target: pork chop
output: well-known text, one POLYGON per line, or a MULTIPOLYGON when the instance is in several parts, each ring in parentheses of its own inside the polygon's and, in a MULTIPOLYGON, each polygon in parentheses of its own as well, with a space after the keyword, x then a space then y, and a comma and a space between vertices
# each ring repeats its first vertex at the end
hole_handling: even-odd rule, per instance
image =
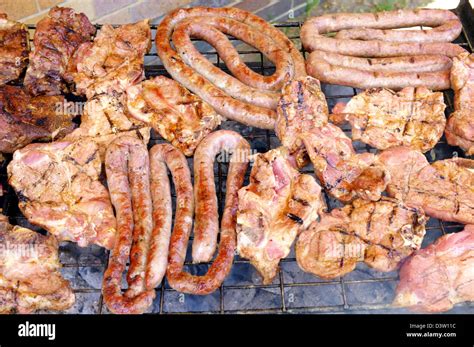
POLYGON ((322 195, 321 188, 312 176, 299 173, 296 167, 295 159, 289 155, 288 150, 284 147, 280 147, 261 154, 256 154, 250 177, 250 185, 239 189, 239 202, 237 216, 237 249, 240 256, 249 259, 263 277, 263 284, 270 284, 277 274, 279 261, 288 255, 291 247, 298 233, 310 225, 326 207, 322 195))
POLYGON ((387 191, 390 196, 398 198, 410 206, 423 209, 428 216, 447 221, 459 222, 465 224, 474 224, 474 160, 455 158, 437 161, 430 165, 426 158, 421 152, 405 147, 396 147, 382 152, 378 159, 390 173, 391 181, 387 187, 387 191))
POLYGON ((220 124, 221 118, 210 105, 175 81, 163 76, 159 76, 145 81, 138 85, 132 86, 127 89, 127 105, 128 111, 132 117, 152 127, 165 139, 188 156, 192 156, 200 141, 220 124))
POLYGON ((46 236, 31 230, 17 226, 13 226, 8 223, 8 218, 0 214, 0 242, 1 246, 0 253, 0 313, 31 313, 39 309, 58 310, 64 310, 74 305, 75 297, 69 284, 61 275, 60 270, 61 266, 58 255, 58 242, 53 235, 46 236))
POLYGON ((12 160, 8 166, 8 172, 9 182, 15 190, 19 199, 19 207, 27 219, 32 223, 42 227, 54 235, 61 241, 75 241, 81 246, 86 246, 94 243, 109 249, 113 246, 116 232, 116 222, 108 192, 99 180, 99 176, 101 172, 101 162, 98 145, 90 139, 84 138, 76 142, 65 141, 42 144, 31 144, 15 152, 12 160))
POLYGON ((324 278, 329 279, 345 275, 355 269, 357 262, 362 261, 379 271, 389 272, 397 269, 401 261, 420 248, 425 232, 425 224, 427 219, 421 210, 407 207, 401 202, 391 198, 383 197, 380 201, 374 202, 359 199, 341 209, 335 209, 328 214, 323 215, 320 220, 315 222, 299 236, 296 246, 296 256, 298 264, 303 270, 324 278))
POLYGON ((445 106, 442 92, 432 92, 424 87, 407 87, 398 92, 387 89, 379 88, 369 89, 355 96, 346 104, 340 103, 335 106, 329 120, 338 125, 348 122, 352 125, 352 141, 360 141, 380 150, 402 145, 425 152, 433 148, 442 137, 446 123, 446 118, 444 112, 445 106))

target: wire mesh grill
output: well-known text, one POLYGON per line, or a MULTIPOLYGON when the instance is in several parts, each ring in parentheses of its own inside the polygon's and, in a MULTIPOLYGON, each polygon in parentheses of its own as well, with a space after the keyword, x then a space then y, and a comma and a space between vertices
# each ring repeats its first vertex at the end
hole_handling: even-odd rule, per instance
MULTIPOLYGON (((324 280, 303 271, 298 267, 293 249, 289 256, 281 261, 278 275, 271 285, 262 285, 259 276, 248 261, 236 255, 232 271, 219 290, 207 296, 196 296, 179 293, 170 288, 166 280, 156 290, 156 298, 148 313, 372 313, 404 313, 409 311, 391 307, 398 276, 397 272, 384 273, 375 271, 361 262, 353 272, 341 278, 330 280, 324 280)), ((103 314, 108 313, 101 294, 102 277, 107 265, 108 252, 97 246, 82 248, 72 243, 62 243, 60 249, 60 258, 63 265, 63 275, 70 281, 76 294, 76 304, 66 313, 88 313, 103 314)), ((251 128, 228 120, 219 127, 235 130, 244 136, 256 151, 264 152, 279 145, 279 141, 273 131, 251 128)), ((17 207, 18 201, 13 190, 7 183, 6 166, 12 156, 7 156, 0 173, 4 193, 2 199, 3 213, 7 214, 13 223, 41 231, 26 220, 17 207)), ((274 72, 274 67, 259 51, 229 36, 243 58, 253 70, 268 76, 274 72)), ((423 244, 423 248, 444 234, 461 230, 463 225, 444 222, 431 218, 427 226, 427 231, 423 244)), ((326 96, 330 109, 339 101, 346 102, 359 91, 353 88, 322 84, 322 89, 326 96)), ((444 137, 427 156, 430 162, 463 154, 447 144, 444 137)), ((217 191, 221 213, 223 208, 227 167, 226 163, 217 163, 215 169, 217 191)), ((146 58, 146 77, 168 74, 160 63, 154 46, 146 58)), ((299 39, 300 21, 275 24, 305 53, 299 39)), ((213 48, 205 43, 195 42, 200 51, 224 71, 229 72, 213 48)), ((209 264, 191 265, 189 253, 184 267, 193 274, 205 274, 209 264)), ((464 303, 456 306, 450 313, 474 313, 474 303, 464 303)), ((455 42, 472 52, 472 45, 465 30, 455 42)), ((453 91, 445 91, 446 115, 453 111, 453 91)), ((355 142, 354 146, 358 152, 375 150, 362 143, 355 142)), ((329 209, 340 207, 340 203, 326 196, 329 209)), ((150 147, 163 141, 156 133, 152 133, 150 147)), ((302 170, 307 173, 314 172, 310 166, 302 170)), ((349 134, 351 129, 347 126, 342 129, 349 134)), ((192 169, 192 159, 188 159, 188 163, 192 169)), ((157 28, 152 25, 153 35, 157 28)), ((123 288, 127 284, 123 279, 123 288)), ((247 175, 245 184, 249 183, 247 175)))

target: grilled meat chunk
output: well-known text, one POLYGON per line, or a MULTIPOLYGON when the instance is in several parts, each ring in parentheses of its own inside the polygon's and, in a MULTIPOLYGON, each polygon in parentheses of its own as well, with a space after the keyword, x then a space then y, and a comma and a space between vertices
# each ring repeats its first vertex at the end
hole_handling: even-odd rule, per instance
POLYGON ((454 103, 455 112, 449 117, 445 133, 447 141, 450 145, 461 147, 465 151, 467 155, 474 155, 474 54, 470 54, 466 52, 461 54, 457 57, 453 58, 453 64, 451 72, 451 84, 455 94, 454 103))
POLYGON ((357 197, 361 197, 368 200, 379 200, 389 181, 390 177, 384 167, 378 163, 374 154, 370 153, 363 153, 357 154, 352 146, 352 142, 344 133, 341 129, 330 123, 320 128, 316 128, 312 131, 304 134, 302 138, 314 168, 316 174, 323 186, 330 195, 344 202, 348 202, 357 197))
POLYGON ((469 225, 461 232, 448 234, 441 237, 433 244, 419 251, 404 264, 400 271, 400 282, 396 291, 396 296, 393 304, 397 306, 408 307, 413 310, 427 312, 440 312, 449 310, 457 303, 468 301, 474 301, 474 225, 469 225))
POLYGON ((394 199, 384 197, 376 203, 359 199, 341 209, 336 209, 322 216, 321 220, 314 223, 300 235, 296 245, 296 256, 298 264, 303 270, 324 278, 333 278, 347 274, 355 269, 357 262, 363 261, 371 267, 386 272, 397 269, 401 261, 420 248, 425 232, 425 224, 427 219, 421 210, 407 207, 401 202, 394 199))
POLYGON ((19 198, 19 207, 29 221, 46 229, 60 240, 77 242, 81 247, 94 243, 109 249, 113 246, 116 232, 116 222, 107 189, 99 182, 99 176, 101 172, 101 161, 97 144, 91 139, 85 138, 74 142, 63 141, 44 144, 31 144, 15 152, 8 168, 9 183, 13 186, 19 198))
POLYGON ((296 157, 298 166, 304 166, 306 162, 306 151, 314 167, 315 173, 327 192, 334 197, 342 201, 349 201, 358 196, 373 200, 378 200, 386 185, 389 178, 382 166, 376 163, 376 157, 370 153, 356 154, 351 141, 338 127, 328 122, 328 108, 324 96, 319 87, 319 81, 311 77, 292 81, 283 88, 283 95, 279 103, 276 131, 284 146, 287 146, 296 157))
POLYGON ((75 83, 76 93, 91 98, 95 95, 103 94, 120 93, 124 92, 126 88, 139 82, 144 78, 144 56, 151 47, 151 32, 148 19, 132 24, 121 25, 117 29, 107 24, 101 28, 93 42, 85 42, 76 51, 68 66, 68 80, 75 83))
POLYGON ((403 201, 409 206, 422 208, 426 214, 432 217, 447 221, 459 222, 465 224, 474 224, 474 160, 455 158, 437 161, 430 165, 425 157, 421 152, 405 147, 396 147, 385 151, 379 156, 379 160, 390 173, 391 181, 387 188, 389 195, 403 201))
POLYGON ((135 118, 154 128, 162 137, 170 142, 188 156, 192 156, 200 141, 220 124, 221 118, 212 107, 196 95, 190 92, 175 81, 162 76, 158 76, 153 79, 144 81, 140 85, 132 86, 127 89, 127 104, 128 112, 135 118))
POLYGON ((87 101, 84 107, 84 111, 81 117, 81 126, 75 130, 64 138, 64 140, 74 142, 83 139, 96 142, 99 148, 100 157, 104 162, 106 148, 115 138, 125 135, 137 137, 143 140, 146 145, 149 141, 150 137, 150 128, 128 116, 124 107, 123 94, 115 93, 110 94, 102 94, 95 96, 87 101))
POLYGON ((25 25, 20 23, 8 20, 6 14, 0 14, 0 86, 1 86, 11 81, 17 80, 27 65, 29 46, 29 38, 28 31, 25 25))
POLYGON ((350 123, 352 127, 352 140, 361 141, 375 148, 383 150, 389 148, 403 145, 425 152, 433 148, 437 143, 443 134, 446 122, 444 111, 446 106, 441 92, 432 92, 424 87, 408 87, 403 89, 398 93, 388 89, 379 88, 369 89, 353 97, 347 104, 339 103, 334 108, 330 120, 335 124, 350 123))
POLYGON ((21 87, 7 86, 0 87, 0 152, 7 153, 11 153, 20 148, 36 140, 45 140, 58 139, 62 137, 73 130, 74 124, 72 121, 72 116, 67 114, 64 107, 67 103, 63 96, 43 96, 31 97, 21 87))
POLYGON ((71 8, 64 8, 54 7, 49 12, 47 17, 39 21, 37 25, 34 37, 34 50, 30 53, 29 64, 25 77, 24 84, 31 95, 58 95, 68 90, 64 80, 69 61, 74 53, 81 43, 90 41, 95 32, 95 28, 83 13, 76 14, 71 8))
POLYGON ((249 259, 263 277, 263 284, 270 284, 277 274, 279 261, 290 253, 290 248, 298 233, 310 225, 326 207, 322 195, 320 187, 311 175, 301 174, 297 171, 294 158, 288 155, 288 151, 284 146, 265 153, 256 155, 254 164, 251 172, 249 185, 239 190, 239 200, 237 216, 237 249, 241 257, 249 259))
POLYGON ((275 131, 283 146, 287 147, 291 153, 295 156, 299 167, 305 166, 308 160, 302 139, 300 135, 306 132, 310 132, 315 129, 325 126, 328 121, 328 108, 325 97, 320 88, 320 84, 317 79, 310 77, 305 77, 300 79, 294 80, 284 86, 281 97, 278 103, 275 131))
POLYGON ((8 218, 0 214, 0 242, 2 246, 0 253, 0 313, 31 313, 39 309, 58 310, 64 310, 74 305, 75 297, 68 282, 61 275, 60 270, 61 266, 58 255, 58 243, 53 235, 45 236, 31 230, 17 226, 13 226, 8 223, 8 218))

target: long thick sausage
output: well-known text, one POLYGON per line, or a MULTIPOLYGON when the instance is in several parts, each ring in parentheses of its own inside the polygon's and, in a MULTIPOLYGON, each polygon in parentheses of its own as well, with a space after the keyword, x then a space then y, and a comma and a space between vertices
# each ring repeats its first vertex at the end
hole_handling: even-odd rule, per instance
POLYGON ((118 232, 117 239, 109 259, 109 263, 104 275, 103 286, 104 301, 109 309, 115 313, 142 313, 151 305, 156 291, 146 288, 145 279, 149 243, 152 229, 152 215, 151 196, 149 184, 149 161, 147 149, 142 141, 134 137, 122 136, 114 141, 107 149, 105 163, 108 185, 112 203, 116 211, 118 232), (121 288, 122 274, 125 269, 128 260, 131 260, 127 276, 128 290, 122 295, 121 288))
POLYGON ((307 62, 307 70, 310 75, 321 81, 332 84, 343 85, 347 85, 358 88, 364 89, 380 87, 398 90, 407 87, 420 87, 424 86, 433 90, 444 90, 450 88, 450 70, 446 70, 434 72, 418 72, 376 71, 358 69, 342 66, 333 65, 321 58, 316 51, 309 55, 307 62))
POLYGON ((382 57, 412 55, 440 54, 453 57, 465 51, 462 47, 447 42, 451 41, 459 35, 462 29, 460 22, 454 13, 444 10, 422 9, 418 10, 402 10, 378 13, 330 14, 312 18, 305 22, 301 31, 301 39, 304 46, 308 51, 320 50, 347 55, 367 57, 382 57), (417 26, 421 25, 430 26, 436 26, 446 23, 448 20, 451 24, 444 35, 440 34, 440 30, 432 32, 428 31, 400 31, 385 35, 389 40, 377 40, 369 41, 346 39, 340 37, 355 36, 362 36, 369 37, 369 35, 351 35, 357 31, 344 32, 336 39, 324 36, 323 35, 330 32, 336 32, 346 29, 355 29, 363 27, 377 29, 385 29, 417 26), (417 43, 413 43, 416 37, 417 43))
MULTIPOLYGON (((171 287, 181 292, 204 295, 213 292, 220 286, 231 269, 236 245, 236 214, 238 202, 237 194, 243 183, 244 177, 248 164, 248 159, 250 152, 250 147, 247 141, 237 133, 225 130, 221 130, 208 135, 200 144, 196 150, 194 163, 196 216, 195 237, 193 247, 193 259, 196 251, 198 260, 209 260, 208 254, 215 248, 215 240, 217 236, 218 228, 217 199, 215 193, 213 167, 212 163, 216 154, 222 150, 233 151, 232 159, 230 163, 226 186, 226 195, 224 212, 222 217, 219 250, 217 256, 205 276, 195 276, 188 273, 183 270, 188 242, 191 233, 192 203, 189 199, 189 189, 178 190, 178 208, 176 216, 175 226, 171 238, 169 261, 167 272, 167 277, 171 287)), ((184 181, 191 180, 186 177, 184 181)))
POLYGON ((174 229, 176 233, 180 234, 180 230, 191 230, 194 209, 193 194, 193 187, 191 181, 191 176, 185 156, 176 148, 169 144, 159 144, 151 148, 150 153, 151 181, 151 188, 153 204, 153 212, 154 226, 152 236, 146 276, 147 288, 155 288, 161 281, 166 272, 170 243, 172 220, 172 206, 171 193, 168 175, 168 168, 172 175, 177 197, 176 206, 175 225, 174 229))
POLYGON ((268 91, 279 89, 285 81, 294 77, 301 77, 306 75, 303 57, 290 40, 281 32, 262 19, 246 11, 235 8, 209 8, 197 7, 188 9, 178 9, 170 13, 161 23, 157 30, 156 39, 157 51, 165 67, 172 77, 206 101, 215 108, 217 112, 226 117, 248 125, 262 128, 273 129, 276 117, 275 110, 258 105, 268 105, 275 109, 276 104, 271 93, 256 92, 255 87, 265 86, 268 91), (277 65, 277 71, 274 76, 264 77, 251 72, 235 51, 228 50, 231 46, 230 42, 225 42, 223 35, 215 35, 216 31, 211 29, 214 25, 231 35, 239 37, 262 50, 265 55, 277 65), (220 82, 213 68, 209 64, 205 64, 195 49, 190 48, 189 35, 194 35, 204 39, 217 48, 222 58, 231 71, 243 83, 239 84, 235 78, 229 76, 220 82), (171 37, 179 43, 176 47, 179 53, 170 44, 171 37), (187 63, 199 68, 205 76, 197 72, 187 63), (293 66, 289 67, 278 61, 286 62, 291 61, 293 66), (251 85, 244 89, 242 84, 251 85), (211 82, 208 78, 212 79, 216 85, 211 82))

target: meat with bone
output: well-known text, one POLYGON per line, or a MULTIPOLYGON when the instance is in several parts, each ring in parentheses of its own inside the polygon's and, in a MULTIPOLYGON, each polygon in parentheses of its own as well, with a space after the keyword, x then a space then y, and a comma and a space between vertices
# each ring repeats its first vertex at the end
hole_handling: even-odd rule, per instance
POLYGON ((323 215, 320 220, 315 222, 306 230, 301 233, 296 245, 296 256, 299 266, 305 271, 310 272, 322 278, 333 278, 347 274, 355 269, 357 262, 363 261, 369 266, 378 270, 387 272, 397 269, 401 261, 420 248, 425 232, 425 224, 427 220, 422 210, 408 207, 401 202, 394 199, 383 197, 380 201, 374 202, 357 199, 352 204, 323 215))
POLYGON ((302 167, 306 165, 307 159, 306 151, 301 136, 302 133, 312 131, 313 129, 322 127, 326 125, 328 121, 328 106, 324 95, 320 88, 320 82, 313 77, 307 76, 303 78, 294 80, 284 86, 282 90, 282 95, 279 101, 277 109, 277 119, 275 127, 275 132, 283 146, 287 147, 291 154, 295 156, 298 166, 302 167))
POLYGON ((184 167, 184 155, 180 160, 182 165, 175 169, 171 168, 175 183, 180 185, 177 191, 178 197, 175 227, 171 237, 167 278, 171 287, 182 292, 202 295, 214 292, 222 283, 230 271, 233 261, 236 244, 236 215, 238 203, 238 190, 242 187, 250 153, 250 146, 246 140, 237 133, 226 130, 220 130, 210 134, 199 144, 194 157, 194 198, 196 206, 196 211, 193 250, 193 261, 197 262, 211 260, 216 246, 219 229, 218 225, 219 219, 214 179, 213 163, 216 155, 223 150, 227 152, 232 152, 227 176, 225 204, 221 222, 219 249, 216 257, 205 275, 201 276, 192 275, 183 270, 188 242, 191 233, 192 213, 192 200, 190 196, 189 172, 183 170, 180 174, 176 169, 184 167))
POLYGON ((155 129, 162 137, 170 142, 188 156, 192 155, 200 141, 220 124, 221 118, 210 105, 197 96, 191 93, 177 82, 163 76, 157 76, 138 85, 131 86, 127 90, 127 109, 131 116, 155 129))
POLYGON ((389 178, 382 166, 376 162, 376 156, 370 153, 356 154, 351 141, 339 127, 327 122, 328 116, 327 104, 319 87, 319 82, 310 76, 305 78, 293 80, 282 90, 284 94, 279 104, 277 125, 276 132, 283 143, 296 153, 298 164, 302 165, 304 161, 304 149, 308 154, 318 179, 329 194, 342 201, 349 201, 358 196, 377 201, 385 188, 389 178))
POLYGON ((209 8, 198 7, 178 9, 168 14, 158 27, 156 38, 157 51, 166 69, 174 79, 206 101, 222 116, 255 127, 273 129, 276 117, 275 110, 279 95, 278 91, 288 79, 306 76, 304 60, 301 54, 293 44, 283 33, 260 18, 246 11, 235 8, 209 8), (270 76, 262 76, 250 70, 242 60, 225 34, 231 35, 257 48, 276 66, 276 72, 270 76), (213 45, 235 78, 223 72, 208 61, 196 50, 191 41, 191 37, 202 39, 213 45), (173 40, 174 48, 170 45, 173 40))
POLYGON ((24 81, 24 85, 31 95, 58 95, 68 90, 64 79, 66 78, 68 64, 76 49, 84 42, 90 41, 95 32, 95 28, 84 14, 80 13, 75 13, 71 8, 55 7, 49 11, 48 16, 38 22, 36 28, 34 39, 34 50, 30 53, 29 60, 29 64, 24 81))
POLYGON ((111 249, 115 241, 116 223, 107 189, 102 184, 99 179, 101 171, 101 161, 99 155, 99 149, 96 143, 88 138, 75 142, 65 141, 41 144, 31 144, 15 152, 12 160, 8 166, 8 177, 9 183, 15 190, 19 199, 19 206, 24 215, 31 223, 41 226, 62 241, 71 241, 76 242, 82 247, 92 244, 96 244, 111 249))
POLYGON ((94 96, 86 102, 82 116, 80 127, 76 129, 65 137, 65 140, 73 142, 82 140, 93 141, 98 145, 101 159, 104 160, 107 146, 116 138, 122 136, 133 136, 143 140, 146 145, 149 141, 150 137, 150 128, 146 126, 142 123, 128 116, 124 103, 124 94, 112 93, 110 94, 102 94, 94 96))
POLYGON ((27 65, 29 48, 29 37, 27 27, 23 24, 13 21, 8 20, 5 14, 0 13, 0 86, 18 79, 27 65))
POLYGON ((272 282, 277 273, 280 260, 288 255, 291 247, 298 233, 308 227, 311 223, 319 218, 319 214, 326 208, 322 195, 321 188, 312 176, 299 173, 295 166, 295 160, 289 154, 285 147, 280 147, 263 154, 256 154, 250 177, 250 184, 240 189, 237 214, 237 249, 240 256, 249 259, 263 277, 263 283, 268 284, 272 282))
POLYGON ((73 116, 68 114, 66 110, 67 103, 63 96, 41 96, 31 97, 23 88, 8 85, 0 87, 0 152, 7 153, 11 153, 18 149, 23 147, 35 140, 44 140, 59 139, 74 129, 73 116))
POLYGON ((430 312, 440 312, 450 310, 455 304, 466 301, 474 301, 474 229, 473 225, 467 225, 462 232, 448 234, 441 237, 433 244, 419 251, 404 264, 400 271, 400 282, 396 290, 396 295, 393 305, 410 308, 417 311, 430 312))
POLYGON ((155 295, 154 289, 146 287, 146 276, 150 243, 153 225, 152 214, 152 205, 150 185, 150 169, 148 153, 146 146, 142 141, 134 137, 122 136, 113 141, 107 150, 105 162, 107 181, 113 206, 117 215, 117 239, 110 255, 108 266, 104 274, 103 285, 104 300, 108 308, 114 313, 132 314, 143 313, 151 305, 155 295), (121 290, 122 276, 128 261, 130 261, 127 277, 128 288, 123 294, 121 290))
POLYGON ((465 224, 474 224, 474 160, 455 158, 437 161, 430 165, 424 155, 418 151, 405 147, 396 147, 384 151, 379 157, 379 161, 386 167, 392 179, 387 187, 388 194, 403 201, 409 206, 422 208, 428 216, 447 221, 459 222, 465 224))
POLYGON ((330 119, 334 124, 350 123, 352 127, 352 141, 361 141, 381 150, 402 145, 425 152, 433 148, 440 139, 443 134, 446 122, 444 111, 446 106, 441 92, 432 92, 424 87, 406 87, 398 93, 388 89, 376 88, 367 90, 353 97, 347 104, 339 103, 334 108, 330 119))
POLYGON ((75 82, 76 93, 91 98, 95 95, 103 94, 122 93, 130 86, 135 84, 144 79, 144 56, 151 47, 151 32, 148 19, 132 24, 126 24, 115 28, 107 24, 101 28, 93 42, 84 42, 76 51, 68 66, 68 80, 75 82))
POLYGON ((474 155, 474 54, 463 53, 453 59, 453 66, 451 72, 451 84, 455 94, 454 101, 455 112, 451 114, 448 120, 445 133, 447 141, 450 145, 461 147, 465 151, 467 155, 474 155))
POLYGON ((0 313, 31 313, 37 310, 66 310, 75 303, 75 296, 68 282, 61 276, 58 252, 58 242, 53 235, 46 236, 31 230, 17 226, 13 226, 8 223, 7 217, 0 215, 0 313))
POLYGON ((461 32, 462 28, 460 21, 452 11, 427 9, 403 10, 375 13, 350 13, 330 14, 312 18, 306 21, 301 30, 301 39, 304 46, 311 53, 307 61, 307 70, 309 74, 326 83, 345 85, 365 89, 379 87, 394 89, 401 89, 405 87, 425 87, 436 90, 449 89, 450 62, 446 58, 452 58, 465 51, 462 47, 451 43, 461 32), (406 28, 420 25, 434 27, 430 30, 388 30, 386 29, 406 28), (333 38, 324 35, 331 32, 338 32, 333 38))

